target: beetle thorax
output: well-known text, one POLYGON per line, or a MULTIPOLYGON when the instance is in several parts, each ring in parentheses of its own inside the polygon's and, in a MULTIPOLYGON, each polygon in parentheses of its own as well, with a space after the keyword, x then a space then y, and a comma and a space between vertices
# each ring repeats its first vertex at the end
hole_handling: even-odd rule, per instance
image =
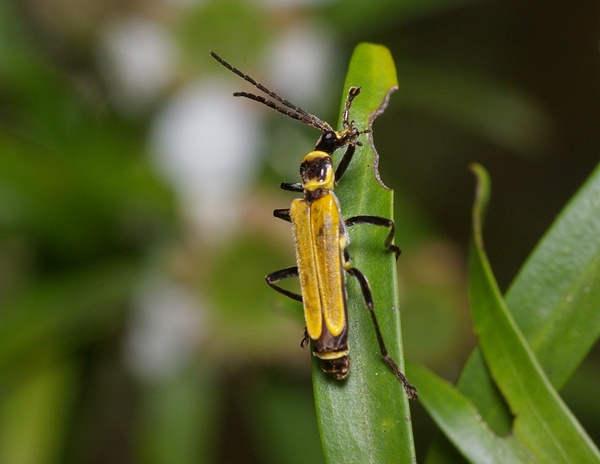
POLYGON ((306 155, 302 161, 300 168, 300 173, 303 188, 308 191, 325 190, 333 190, 335 181, 335 174, 332 163, 331 156, 325 152, 321 151, 313 151, 306 155))

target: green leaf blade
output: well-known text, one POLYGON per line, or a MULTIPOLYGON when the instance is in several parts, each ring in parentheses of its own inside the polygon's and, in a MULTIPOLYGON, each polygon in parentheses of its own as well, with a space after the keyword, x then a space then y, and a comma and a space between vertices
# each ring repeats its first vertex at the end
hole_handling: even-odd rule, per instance
POLYGON ((600 288, 597 284, 600 280, 600 164, 590 178, 567 206, 557 222, 536 249, 507 292, 507 303, 514 315, 516 321, 557 390, 561 388, 600 336, 600 288))
MULTIPOLYGON (((540 365, 555 388, 560 389, 600 336, 600 313, 597 303, 600 299, 600 289, 597 284, 600 280, 600 164, 564 209, 530 256, 507 292, 506 303, 540 365)), ((511 417, 500 394, 495 387, 483 362, 480 351, 476 348, 463 371, 457 385, 459 389, 472 399, 487 422, 497 433, 508 433, 511 425, 511 417)), ((432 447, 427 463, 461 463, 465 461, 456 454, 448 453, 446 445, 439 442, 432 447)))
POLYGON ((477 409, 469 399, 458 390, 423 367, 416 364, 408 362, 408 371, 411 377, 420 387, 420 402, 425 408, 456 448, 460 449, 464 456, 471 462, 479 464, 488 463, 527 463, 531 461, 531 456, 523 446, 511 436, 502 437, 493 432, 482 419, 477 409))
MULTIPOLYGON (((348 283, 349 342, 351 363, 351 370, 347 379, 339 381, 322 372, 318 360, 313 358, 313 380, 318 421, 326 461, 332 463, 351 463, 412 462, 415 456, 407 397, 401 384, 382 359, 369 313, 365 306, 358 284, 350 277, 348 283)), ((364 225, 351 228, 349 252, 354 266, 361 270, 369 280, 375 303, 375 309, 389 353, 403 370, 398 306, 395 256, 382 246, 387 232, 377 227, 364 225)), ((349 86, 361 86, 362 91, 353 104, 351 116, 359 130, 371 127, 373 120, 385 107, 390 94, 397 86, 394 64, 386 47, 369 44, 360 44, 352 57, 343 96, 344 102, 349 86)), ((392 192, 380 183, 376 168, 377 156, 372 143, 372 133, 363 140, 336 191, 345 218, 361 214, 366 214, 392 218, 392 192)))
POLYGON ((489 197, 489 179, 482 167, 474 166, 479 182, 478 194, 473 214, 473 240, 470 263, 470 280, 469 291, 475 328, 479 336, 479 345, 483 351, 487 366, 515 416, 514 436, 524 444, 540 462, 548 463, 557 462, 600 462, 600 454, 575 418, 564 404, 545 375, 506 306, 495 281, 483 247, 482 232, 483 216, 489 197))

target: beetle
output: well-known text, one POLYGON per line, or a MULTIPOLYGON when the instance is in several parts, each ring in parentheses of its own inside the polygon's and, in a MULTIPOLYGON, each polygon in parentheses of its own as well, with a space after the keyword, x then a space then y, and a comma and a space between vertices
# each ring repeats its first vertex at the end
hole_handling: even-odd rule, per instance
POLYGON ((347 228, 359 224, 373 225, 390 229, 383 245, 398 258, 401 250, 392 243, 395 233, 395 226, 393 220, 377 216, 363 215, 343 219, 340 203, 334 192, 335 185, 344 175, 358 146, 363 145, 358 139, 363 134, 370 133, 369 129, 359 130, 350 119, 350 111, 353 101, 360 93, 360 87, 350 87, 342 115, 342 130, 335 131, 331 125, 288 101, 230 64, 212 51, 212 57, 225 67, 253 85, 274 100, 246 92, 234 92, 234 96, 244 97, 261 103, 277 111, 323 132, 312 151, 303 158, 300 167, 300 183, 281 183, 282 190, 302 193, 302 197, 293 200, 290 208, 274 210, 274 216, 291 223, 293 231, 297 265, 274 272, 266 276, 266 281, 273 289, 286 296, 303 303, 306 327, 301 346, 305 347, 312 340, 314 356, 320 358, 322 370, 333 375, 337 379, 345 379, 350 371, 350 353, 348 345, 348 331, 346 275, 354 277, 359 284, 365 304, 371 316, 381 354, 386 363, 403 385, 407 395, 411 399, 417 397, 417 390, 408 380, 388 353, 374 310, 373 296, 366 276, 359 270, 352 266, 348 251, 350 240, 347 228), (301 295, 279 286, 277 282, 299 276, 301 295), (332 154, 345 147, 345 151, 337 168, 333 167, 332 154))

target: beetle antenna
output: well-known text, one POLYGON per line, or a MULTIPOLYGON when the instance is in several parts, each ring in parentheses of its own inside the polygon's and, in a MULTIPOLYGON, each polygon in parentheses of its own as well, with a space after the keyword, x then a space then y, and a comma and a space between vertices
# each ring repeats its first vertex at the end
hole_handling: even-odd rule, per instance
POLYGON ((324 132, 333 130, 329 124, 316 116, 297 106, 285 99, 279 95, 229 63, 211 50, 210 52, 211 56, 222 65, 254 86, 281 104, 280 105, 263 97, 247 92, 235 92, 234 96, 244 97, 261 103, 279 112, 299 121, 316 128, 324 132))

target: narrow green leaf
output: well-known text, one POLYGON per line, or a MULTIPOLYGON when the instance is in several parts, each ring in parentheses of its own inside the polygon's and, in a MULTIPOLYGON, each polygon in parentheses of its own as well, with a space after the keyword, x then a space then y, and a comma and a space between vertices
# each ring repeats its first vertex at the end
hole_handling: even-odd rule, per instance
POLYGON ((469 461, 477 464, 492 463, 509 463, 514 464, 531 462, 531 456, 522 444, 516 440, 513 436, 501 437, 491 430, 481 416, 471 401, 457 389, 423 367, 413 363, 407 362, 408 371, 412 380, 418 384, 420 391, 420 401, 448 439, 458 448, 469 461))
POLYGON ((561 214, 558 220, 534 252, 509 289, 506 299, 518 325, 525 336, 555 388, 560 389, 565 383, 591 348, 600 338, 600 231, 600 164, 561 214))
MULTIPOLYGON (((596 284, 600 279, 600 165, 569 203, 534 251, 511 286, 506 297, 507 305, 533 352, 555 388, 560 389, 596 341, 600 336, 600 313, 597 303, 600 299, 600 287, 596 284)), ((457 386, 471 399, 490 426, 499 433, 508 433, 511 425, 511 417, 500 394, 494 385, 484 364, 479 350, 475 350, 463 372, 457 386)), ((458 463, 465 462, 458 454, 449 452, 446 444, 441 441, 433 446, 428 458, 427 463, 458 463)))
POLYGON ((222 392, 218 385, 218 376, 213 365, 199 360, 198 364, 191 365, 172 376, 166 376, 159 381, 153 381, 142 384, 136 409, 135 458, 131 461, 152 464, 189 464, 213 462, 218 441, 218 428, 213 425, 219 420, 223 403, 222 392))
POLYGON ((474 166, 478 179, 478 192, 473 213, 473 241, 471 251, 469 292, 475 329, 479 336, 479 345, 482 350, 491 375, 502 392, 515 418, 513 435, 525 445, 541 463, 600 462, 600 455, 576 419, 564 404, 548 380, 508 310, 495 281, 484 251, 482 233, 484 212, 489 198, 489 178, 481 166, 474 166))
POLYGON ((57 363, 53 361, 47 362, 38 358, 36 368, 29 371, 17 380, 15 375, 3 376, 2 387, 2 395, 0 399, 0 463, 34 464, 56 462, 60 462, 64 444, 70 432, 69 422, 77 393, 81 373, 77 362, 68 361, 57 363))
MULTIPOLYGON (((356 282, 351 277, 348 281, 349 342, 351 363, 351 371, 347 379, 339 381, 321 371, 318 361, 313 358, 313 379, 318 422, 326 461, 332 463, 367 463, 412 462, 415 458, 408 401, 402 385, 390 370, 381 357, 371 319, 356 282)), ((383 245, 387 231, 375 226, 361 225, 350 229, 351 242, 349 250, 354 266, 361 270, 369 279, 374 298, 376 312, 389 353, 403 370, 396 271, 394 256, 383 245)), ((373 121, 385 108, 390 95, 397 87, 395 68, 390 53, 385 47, 369 44, 361 44, 356 48, 351 61, 343 95, 344 102, 349 86, 361 86, 362 91, 353 104, 351 117, 359 129, 371 128, 373 121)), ((392 218, 393 204, 393 192, 380 181, 377 166, 378 157, 370 134, 363 138, 364 145, 358 148, 353 160, 336 190, 345 217, 366 214, 392 218)))

